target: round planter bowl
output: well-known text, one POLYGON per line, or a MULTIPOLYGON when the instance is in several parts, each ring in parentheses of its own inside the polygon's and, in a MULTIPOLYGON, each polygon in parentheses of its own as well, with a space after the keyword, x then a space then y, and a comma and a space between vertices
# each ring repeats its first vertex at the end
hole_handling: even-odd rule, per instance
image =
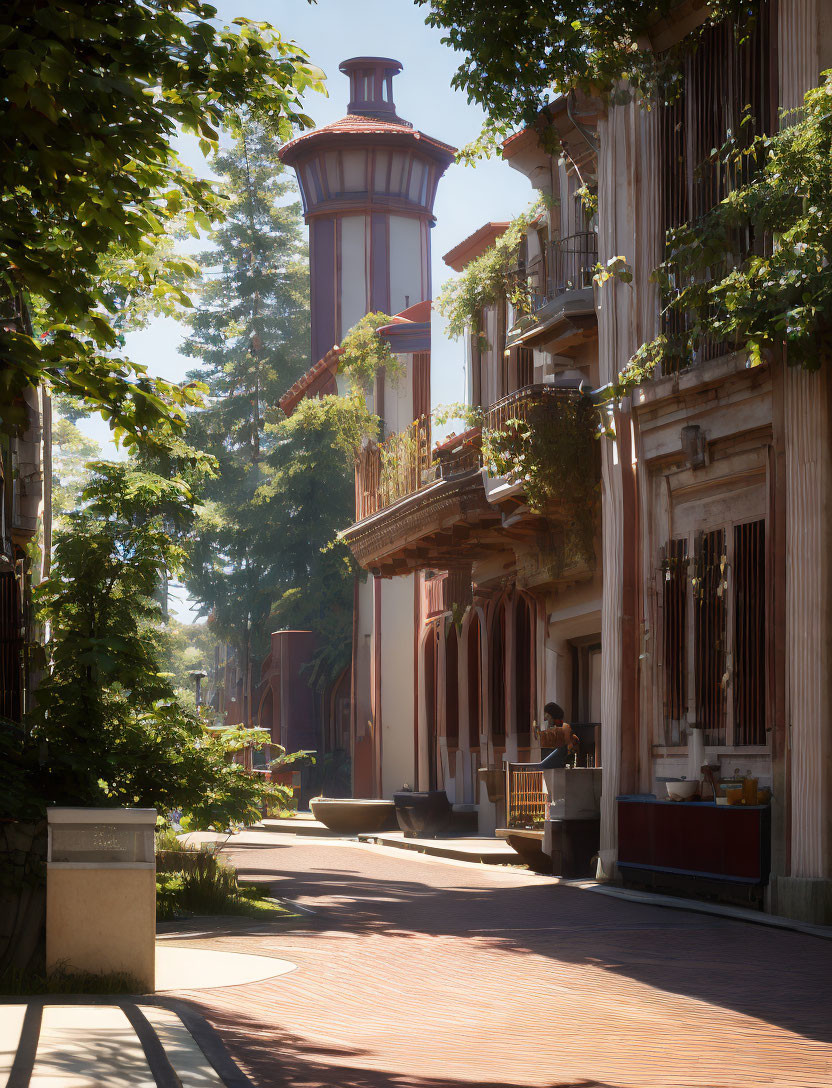
POLYGON ((432 838, 447 830, 452 812, 452 807, 444 790, 430 791, 401 791, 393 794, 397 821, 406 838, 432 838))
POLYGON ((378 832, 395 828, 395 808, 392 801, 371 799, 331 798, 318 797, 310 800, 310 808, 315 819, 337 834, 350 835, 378 832))
POLYGON ((666 781, 667 794, 669 799, 677 801, 691 800, 700 795, 700 783, 697 779, 688 780, 666 781))

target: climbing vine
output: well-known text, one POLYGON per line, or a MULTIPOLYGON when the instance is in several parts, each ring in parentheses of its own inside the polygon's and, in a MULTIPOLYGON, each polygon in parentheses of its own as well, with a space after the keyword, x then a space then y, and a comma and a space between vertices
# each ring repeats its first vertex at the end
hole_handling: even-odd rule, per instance
POLYGON ((666 258, 654 274, 662 293, 666 331, 639 349, 619 378, 613 393, 618 396, 647 379, 659 368, 674 370, 689 364, 706 338, 746 353, 751 366, 784 349, 787 363, 813 372, 829 358, 828 338, 832 311, 832 74, 829 70, 820 85, 806 93, 804 107, 797 115, 785 116, 777 133, 760 136, 743 148, 737 139, 730 139, 718 153, 725 170, 741 180, 735 189, 704 217, 668 232, 666 258), (745 259, 738 258, 739 238, 751 237, 754 243, 745 259))
POLYGON ((547 397, 522 413, 522 418, 508 418, 498 430, 483 429, 483 462, 492 476, 508 475, 521 482, 531 508, 546 514, 556 500, 565 512, 568 525, 568 546, 586 560, 593 557, 599 497, 600 463, 600 447, 596 437, 597 410, 589 396, 547 397))
POLYGON ((506 231, 482 254, 469 263, 458 277, 450 280, 443 286, 436 303, 439 313, 447 319, 449 336, 457 339, 468 330, 480 337, 482 349, 488 349, 480 327, 480 314, 485 307, 494 305, 505 297, 519 314, 529 314, 532 309, 532 296, 529 284, 518 272, 518 261, 528 228, 543 209, 543 201, 537 201, 526 211, 512 221, 506 231))
POLYGON ((390 316, 380 312, 370 312, 360 319, 349 331, 340 343, 343 353, 339 361, 339 372, 346 375, 351 385, 365 392, 369 391, 378 371, 383 369, 389 378, 394 381, 400 376, 404 368, 393 352, 387 339, 378 335, 378 329, 394 321, 390 316))

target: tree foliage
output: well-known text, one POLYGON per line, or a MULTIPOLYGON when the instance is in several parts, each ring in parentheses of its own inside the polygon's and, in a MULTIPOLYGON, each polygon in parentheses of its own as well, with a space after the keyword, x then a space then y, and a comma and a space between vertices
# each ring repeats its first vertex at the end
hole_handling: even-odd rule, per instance
POLYGON ((169 676, 163 672, 165 635, 158 589, 167 572, 179 572, 186 557, 183 543, 169 528, 172 512, 180 521, 193 507, 191 490, 181 477, 166 479, 128 462, 97 462, 83 497, 83 505, 65 518, 66 523, 57 533, 52 575, 37 587, 36 598, 42 620, 50 624, 49 661, 29 722, 31 746, 41 753, 37 774, 37 793, 51 803, 81 805, 132 805, 187 810, 198 827, 252 819, 257 812, 263 788, 237 765, 227 762, 222 742, 206 732, 202 721, 177 699, 169 676))
POLYGON ((362 438, 378 436, 379 420, 368 411, 363 394, 356 390, 345 396, 333 395, 302 401, 290 417, 271 427, 275 445, 269 456, 270 478, 257 493, 263 520, 273 526, 275 550, 269 577, 273 596, 269 619, 274 630, 284 627, 310 629, 318 635, 318 651, 313 667, 312 683, 327 684, 348 664, 352 642, 353 587, 357 569, 348 547, 337 539, 337 532, 354 520, 354 460, 362 438))
POLYGON ((182 350, 200 362, 190 376, 207 385, 208 403, 189 418, 189 440, 216 457, 218 471, 203 491, 186 584, 211 620, 212 631, 237 647, 245 671, 252 657, 264 652, 272 597, 268 574, 279 545, 275 527, 265 524, 256 491, 271 477, 266 460, 273 441, 265 426, 281 395, 308 366, 309 319, 308 304, 308 271, 299 202, 290 199, 297 191, 279 158, 273 131, 247 113, 234 120, 230 146, 213 161, 228 202, 225 222, 210 236, 214 247, 198 257, 203 273, 198 304, 190 319, 191 334, 182 350))
POLYGON ((710 0, 706 21, 675 48, 659 53, 653 51, 649 37, 650 28, 669 13, 679 0, 451 0, 415 0, 428 8, 427 23, 446 32, 442 41, 466 56, 451 83, 483 108, 489 117, 482 137, 462 153, 469 159, 492 150, 496 140, 514 128, 535 125, 541 110, 557 95, 577 87, 611 92, 623 82, 640 91, 673 81, 681 51, 693 47, 706 28, 730 17, 741 25, 758 10, 760 0, 710 0))
MULTIPOLYGON (((0 293, 17 306, 0 328, 0 405, 12 423, 21 388, 48 379, 53 388, 81 398, 130 438, 150 434, 161 419, 182 425, 185 409, 198 400, 198 390, 152 378, 147 369, 118 352, 117 314, 135 287, 117 273, 102 276, 102 254, 112 261, 153 251, 174 222, 183 222, 194 234, 222 215, 223 199, 210 182, 196 178, 177 157, 172 143, 178 131, 197 134, 204 152, 217 148, 219 128, 246 106, 261 110, 284 140, 295 126, 312 126, 299 101, 306 88, 321 87, 321 75, 294 44, 287 42, 268 24, 238 19, 232 28, 217 29, 215 8, 196 0, 10 0, 0 11, 0 99, 4 103, 0 158, 0 293), (35 331, 19 315, 21 299, 40 297, 41 324, 35 331)), ((167 296, 183 304, 182 281, 190 272, 187 261, 164 252, 157 266, 144 268, 144 289, 158 303, 167 296)))
POLYGON ((737 178, 736 188, 704 217, 668 232, 666 258, 655 272, 674 334, 664 333, 639 349, 615 388, 618 393, 646 379, 660 365, 670 370, 689 365, 706 337, 745 352, 753 366, 784 346, 788 363, 815 371, 828 357, 827 339, 832 319, 832 278, 829 271, 832 248, 832 186, 829 179, 832 160, 832 72, 826 72, 822 84, 808 92, 800 115, 784 118, 780 130, 771 136, 760 136, 744 147, 734 138, 715 154, 728 176, 737 178), (741 260, 739 242, 752 235, 757 241, 751 252, 741 260))

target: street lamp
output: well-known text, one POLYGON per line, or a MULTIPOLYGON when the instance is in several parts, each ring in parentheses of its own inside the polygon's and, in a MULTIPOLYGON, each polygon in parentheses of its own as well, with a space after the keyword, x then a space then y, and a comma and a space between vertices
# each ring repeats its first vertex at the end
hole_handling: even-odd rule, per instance
POLYGON ((189 673, 190 678, 195 682, 195 694, 196 708, 199 709, 201 704, 201 681, 207 676, 206 672, 199 670, 194 670, 189 673))

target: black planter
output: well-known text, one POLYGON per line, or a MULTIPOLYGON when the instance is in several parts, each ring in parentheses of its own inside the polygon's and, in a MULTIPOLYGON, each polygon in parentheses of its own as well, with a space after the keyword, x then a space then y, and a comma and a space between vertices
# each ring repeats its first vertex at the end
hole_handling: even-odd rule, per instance
POLYGON ((399 828, 404 832, 405 837, 414 838, 432 838, 447 830, 452 812, 452 807, 444 790, 432 790, 428 791, 402 791, 392 794, 399 828))

